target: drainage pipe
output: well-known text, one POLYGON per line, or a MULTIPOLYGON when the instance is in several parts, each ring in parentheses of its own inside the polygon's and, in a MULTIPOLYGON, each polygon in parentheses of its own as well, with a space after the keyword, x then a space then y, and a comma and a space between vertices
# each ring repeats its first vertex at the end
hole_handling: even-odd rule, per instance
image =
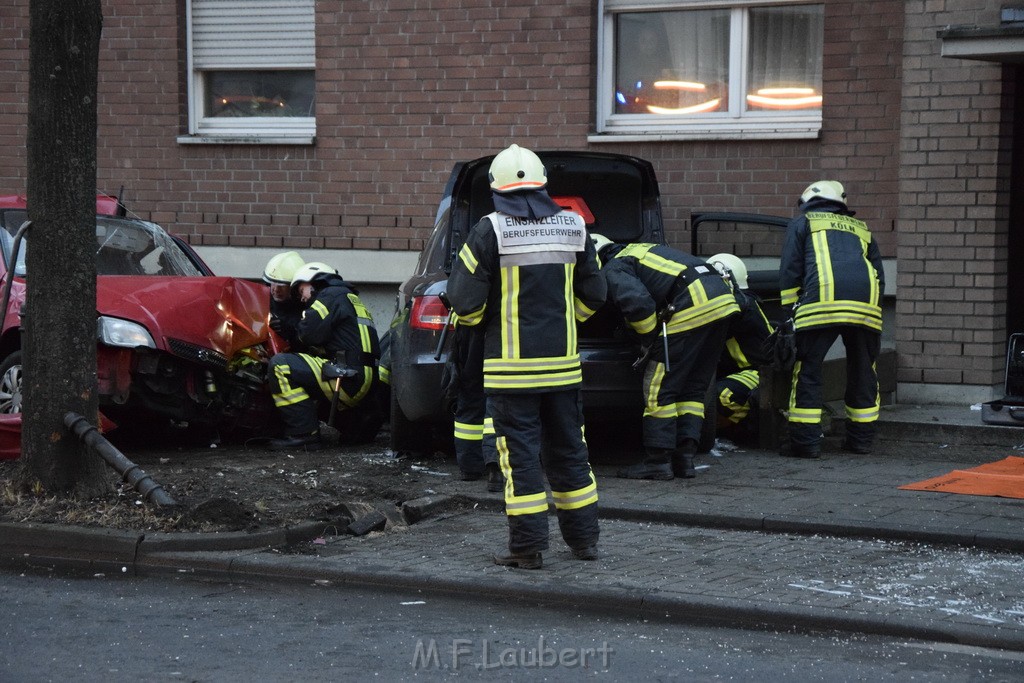
POLYGON ((176 501, 140 467, 131 461, 107 440, 82 416, 73 412, 67 412, 64 418, 65 426, 75 434, 86 445, 121 475, 123 479, 141 493, 146 500, 159 507, 172 507, 177 505, 176 501))

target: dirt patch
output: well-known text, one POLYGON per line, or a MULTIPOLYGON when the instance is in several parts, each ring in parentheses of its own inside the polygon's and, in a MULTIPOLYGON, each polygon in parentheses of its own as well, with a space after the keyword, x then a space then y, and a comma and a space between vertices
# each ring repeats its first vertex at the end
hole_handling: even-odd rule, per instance
POLYGON ((253 531, 315 521, 331 521, 342 525, 369 510, 382 511, 390 520, 398 520, 402 503, 429 495, 456 491, 457 471, 452 458, 441 453, 426 459, 397 458, 388 448, 388 434, 383 431, 372 444, 361 446, 330 445, 318 451, 269 451, 264 440, 246 444, 165 444, 160 447, 138 442, 118 442, 113 433, 109 439, 118 449, 139 466, 179 504, 175 509, 160 509, 148 503, 130 486, 121 482, 111 468, 111 492, 104 497, 87 500, 64 500, 15 487, 18 461, 0 462, 0 521, 56 523, 146 531, 253 531))

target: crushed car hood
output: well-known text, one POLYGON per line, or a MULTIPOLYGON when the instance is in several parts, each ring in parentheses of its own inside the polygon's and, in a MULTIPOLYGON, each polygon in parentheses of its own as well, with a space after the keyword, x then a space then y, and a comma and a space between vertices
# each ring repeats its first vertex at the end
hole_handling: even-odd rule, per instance
POLYGON ((168 350, 168 339, 174 339, 217 351, 229 359, 242 349, 265 342, 268 338, 269 292, 266 285, 232 277, 164 277, 142 276, 99 276, 97 280, 97 310, 99 314, 130 320, 145 326, 160 349, 168 350))

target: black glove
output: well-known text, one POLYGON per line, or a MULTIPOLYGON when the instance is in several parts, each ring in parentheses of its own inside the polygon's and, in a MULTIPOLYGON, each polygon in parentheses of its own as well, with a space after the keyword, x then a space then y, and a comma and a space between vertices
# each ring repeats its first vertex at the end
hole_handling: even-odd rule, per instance
POLYGON ((283 330, 283 324, 281 320, 277 317, 271 316, 269 323, 270 328, 279 334, 282 334, 283 330))

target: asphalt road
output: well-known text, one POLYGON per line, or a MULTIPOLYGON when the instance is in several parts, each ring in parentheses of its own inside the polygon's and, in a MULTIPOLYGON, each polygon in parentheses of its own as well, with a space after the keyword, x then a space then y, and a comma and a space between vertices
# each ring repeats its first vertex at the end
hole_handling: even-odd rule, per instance
POLYGON ((313 585, 245 584, 200 581, 193 578, 143 580, 101 575, 73 578, 47 575, 0 573, 0 604, 5 605, 0 653, 0 681, 207 681, 435 680, 444 678, 567 681, 590 675, 610 680, 847 681, 860 680, 1018 681, 1024 654, 960 646, 844 635, 818 636, 671 625, 651 620, 635 621, 559 612, 522 603, 466 601, 460 599, 313 585))

